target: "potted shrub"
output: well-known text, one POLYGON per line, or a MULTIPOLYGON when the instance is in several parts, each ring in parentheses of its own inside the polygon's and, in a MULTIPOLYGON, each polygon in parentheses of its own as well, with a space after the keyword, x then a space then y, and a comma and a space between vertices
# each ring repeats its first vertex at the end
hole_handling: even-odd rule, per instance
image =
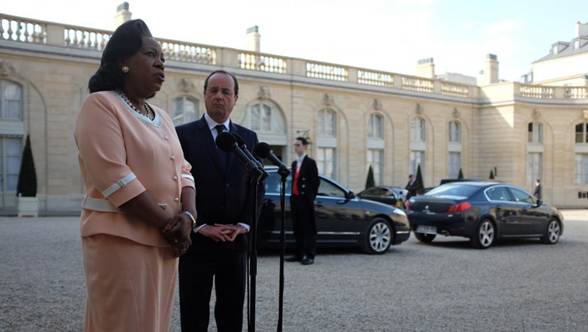
POLYGON ((38 216, 38 198, 36 197, 37 193, 37 181, 36 174, 30 141, 30 137, 28 134, 23 152, 20 170, 17 187, 18 217, 27 216, 35 217, 38 216))

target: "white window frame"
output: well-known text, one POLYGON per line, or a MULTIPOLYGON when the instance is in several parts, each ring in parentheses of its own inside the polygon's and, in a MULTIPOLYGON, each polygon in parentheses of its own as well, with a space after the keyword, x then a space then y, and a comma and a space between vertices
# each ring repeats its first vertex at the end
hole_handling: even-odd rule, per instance
POLYGON ((371 138, 380 139, 384 140, 384 118, 381 114, 377 113, 372 113, 369 118, 368 129, 368 137, 371 138))
POLYGON ((385 152, 384 154, 384 149, 371 149, 371 148, 367 150, 367 158, 368 166, 371 164, 374 174, 375 185, 379 185, 383 183, 383 178, 385 166, 384 158, 385 152))
POLYGON ((199 119, 202 115, 200 103, 199 99, 192 96, 182 95, 174 98, 173 103, 173 111, 172 118, 175 125, 179 125, 191 122, 199 119), (186 105, 191 102, 194 106, 194 110, 193 115, 186 111, 186 105), (181 103, 181 109, 178 108, 178 103, 181 103))
POLYGON ((335 147, 322 146, 317 148, 317 165, 320 175, 336 180, 337 178, 337 148, 335 147))
POLYGON ((544 127, 543 123, 537 122, 529 122, 527 131, 528 133, 528 143, 537 144, 541 144, 543 143, 544 135, 544 127))
POLYGON ((461 169, 461 151, 449 151, 448 158, 448 178, 458 178, 459 174, 459 170, 461 169), (457 158, 454 157, 457 156, 457 158))

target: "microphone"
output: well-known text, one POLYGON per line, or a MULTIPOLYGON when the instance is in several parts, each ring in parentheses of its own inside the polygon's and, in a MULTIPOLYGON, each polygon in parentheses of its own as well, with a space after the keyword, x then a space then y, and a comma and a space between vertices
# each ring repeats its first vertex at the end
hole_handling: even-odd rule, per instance
POLYGON ((245 142, 243 138, 237 133, 231 133, 233 136, 237 144, 244 152, 248 157, 250 159, 256 163, 257 167, 263 169, 263 164, 254 156, 251 153, 247 147, 245 142))
POLYGON ((278 172, 286 178, 290 173, 288 167, 284 164, 282 162, 273 152, 268 144, 264 142, 261 142, 256 145, 254 149, 254 153, 258 156, 262 158, 268 159, 274 165, 278 166, 279 170, 278 172))
POLYGON ((256 171, 259 175, 266 173, 265 170, 259 168, 255 162, 249 158, 237 143, 234 136, 228 132, 221 132, 217 137, 215 142, 218 147, 225 152, 234 152, 248 170, 256 171))

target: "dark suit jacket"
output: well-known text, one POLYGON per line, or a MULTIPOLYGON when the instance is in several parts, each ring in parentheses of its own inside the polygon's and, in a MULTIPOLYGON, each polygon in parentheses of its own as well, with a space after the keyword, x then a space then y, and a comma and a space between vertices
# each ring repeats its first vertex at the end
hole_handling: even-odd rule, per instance
MULTIPOLYGON (((249 183, 250 179, 244 166, 234 153, 228 153, 227 170, 223 172, 217 152, 217 148, 206 120, 203 116, 201 119, 178 127, 176 129, 186 160, 193 166, 191 172, 195 179, 197 219, 199 224, 205 223, 210 224, 218 223, 229 224, 245 223, 251 225, 253 209, 253 188, 249 183)), ((220 246, 243 250, 247 249, 246 238, 242 234, 233 242, 215 242, 197 233, 193 238, 193 243, 192 247, 197 248, 208 247, 212 248, 220 246)), ((241 136, 251 151, 258 142, 257 135, 253 131, 230 122, 230 132, 241 136)))
MULTIPOLYGON (((318 169, 316 163, 313 159, 306 155, 302 163, 298 180, 298 187, 300 195, 306 197, 313 206, 313 202, 316 197, 320 184, 320 180, 318 174, 318 169)), ((297 165, 297 161, 294 161, 291 166, 292 178, 293 180, 296 173, 297 165)), ((294 187, 292 184, 292 191, 294 187)))

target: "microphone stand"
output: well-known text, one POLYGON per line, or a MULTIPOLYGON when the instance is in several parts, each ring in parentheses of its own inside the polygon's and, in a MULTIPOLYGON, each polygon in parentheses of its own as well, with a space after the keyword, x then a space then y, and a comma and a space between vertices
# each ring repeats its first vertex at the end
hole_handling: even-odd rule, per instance
POLYGON ((284 282, 284 259, 286 246, 285 243, 285 196, 286 180, 290 172, 287 168, 283 167, 278 168, 278 173, 281 177, 280 205, 281 211, 281 219, 280 242, 281 246, 280 257, 279 285, 279 308, 278 319, 277 332, 282 332, 283 320, 283 304, 284 282))
POLYGON ((258 204, 259 183, 265 178, 266 174, 262 169, 256 168, 251 171, 255 174, 251 178, 251 183, 254 187, 253 194, 254 194, 252 203, 253 205, 253 219, 250 228, 251 240, 250 249, 251 253, 249 257, 249 306, 248 329, 249 332, 255 332, 255 320, 256 312, 255 314, 256 287, 257 265, 257 225, 259 213, 258 204))

